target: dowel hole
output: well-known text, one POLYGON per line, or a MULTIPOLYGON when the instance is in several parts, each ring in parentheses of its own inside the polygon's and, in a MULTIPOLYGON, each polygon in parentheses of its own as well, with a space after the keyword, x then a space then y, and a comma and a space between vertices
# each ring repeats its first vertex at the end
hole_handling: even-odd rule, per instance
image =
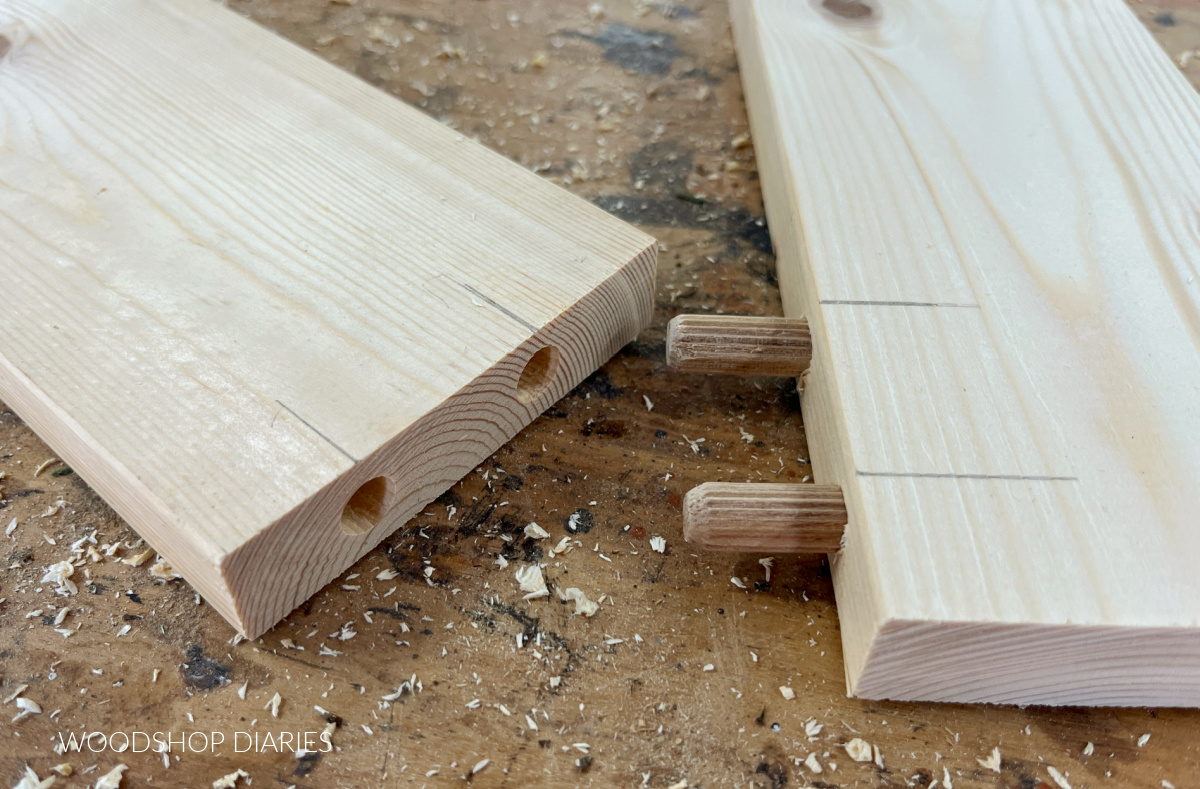
POLYGON ((860 0, 824 0, 822 6, 829 11, 838 16, 846 19, 859 20, 872 16, 873 10, 870 5, 860 0))
POLYGON ((348 536, 360 535, 370 530, 380 522, 384 513, 384 503, 388 487, 386 478, 381 476, 372 479, 365 483, 350 497, 343 510, 341 521, 341 531, 348 536))
POLYGON ((559 363, 559 353, 557 349, 551 346, 546 346, 537 351, 528 362, 520 375, 517 385, 517 398, 525 403, 531 403, 543 394, 553 379, 559 363))

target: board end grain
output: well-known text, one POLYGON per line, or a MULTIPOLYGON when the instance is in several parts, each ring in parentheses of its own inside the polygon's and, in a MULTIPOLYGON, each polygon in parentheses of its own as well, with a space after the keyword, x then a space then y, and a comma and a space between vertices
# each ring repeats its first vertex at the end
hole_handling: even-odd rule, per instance
POLYGON ((802 484, 750 483, 728 483, 708 482, 691 489, 685 496, 683 506, 685 540, 703 550, 768 554, 833 553, 840 549, 847 516, 841 491, 838 487, 802 484))
POLYGON ((798 376, 808 368, 812 352, 808 323, 802 319, 764 316, 710 315, 678 315, 669 322, 667 336, 667 364, 674 372, 758 376, 798 376))

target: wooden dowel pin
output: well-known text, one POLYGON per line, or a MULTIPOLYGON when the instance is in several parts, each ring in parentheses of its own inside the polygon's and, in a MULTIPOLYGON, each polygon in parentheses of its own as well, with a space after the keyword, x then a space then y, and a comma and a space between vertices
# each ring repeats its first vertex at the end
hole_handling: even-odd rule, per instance
POLYGON ((669 322, 667 334, 667 359, 669 367, 678 372, 773 376, 798 376, 809 367, 812 351, 808 322, 804 320, 778 317, 715 315, 679 315, 669 322))
POLYGON ((840 487, 831 485, 760 483, 728 483, 708 482, 691 489, 683 501, 684 537, 688 542, 703 550, 729 552, 781 554, 790 553, 833 553, 840 549, 847 513, 840 487))

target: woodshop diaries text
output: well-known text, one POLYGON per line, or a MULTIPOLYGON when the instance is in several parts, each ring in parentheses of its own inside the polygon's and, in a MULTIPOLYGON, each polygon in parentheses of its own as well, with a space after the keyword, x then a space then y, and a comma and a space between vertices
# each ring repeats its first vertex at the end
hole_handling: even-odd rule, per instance
POLYGON ((223 731, 162 732, 124 731, 104 732, 94 731, 78 733, 58 734, 59 743, 63 751, 100 753, 107 750, 117 753, 125 752, 194 753, 215 752, 228 743, 235 753, 255 752, 259 753, 270 752, 303 754, 316 752, 327 753, 333 749, 329 733, 313 731, 254 732, 234 731, 229 739, 223 731))

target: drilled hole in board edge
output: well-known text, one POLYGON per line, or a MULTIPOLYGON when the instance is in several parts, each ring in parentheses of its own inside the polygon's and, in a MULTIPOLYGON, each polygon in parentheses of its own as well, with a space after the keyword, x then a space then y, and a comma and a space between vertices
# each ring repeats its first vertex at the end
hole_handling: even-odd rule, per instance
POLYGON ((543 394, 553 379, 559 364, 559 353, 557 349, 551 346, 546 346, 537 351, 530 359, 521 373, 517 385, 517 398, 524 403, 531 403, 543 394))
POLYGON ((356 490, 344 507, 340 523, 342 532, 349 536, 358 536, 370 530, 379 523, 384 514, 384 503, 388 487, 386 478, 381 476, 371 479, 356 490))

